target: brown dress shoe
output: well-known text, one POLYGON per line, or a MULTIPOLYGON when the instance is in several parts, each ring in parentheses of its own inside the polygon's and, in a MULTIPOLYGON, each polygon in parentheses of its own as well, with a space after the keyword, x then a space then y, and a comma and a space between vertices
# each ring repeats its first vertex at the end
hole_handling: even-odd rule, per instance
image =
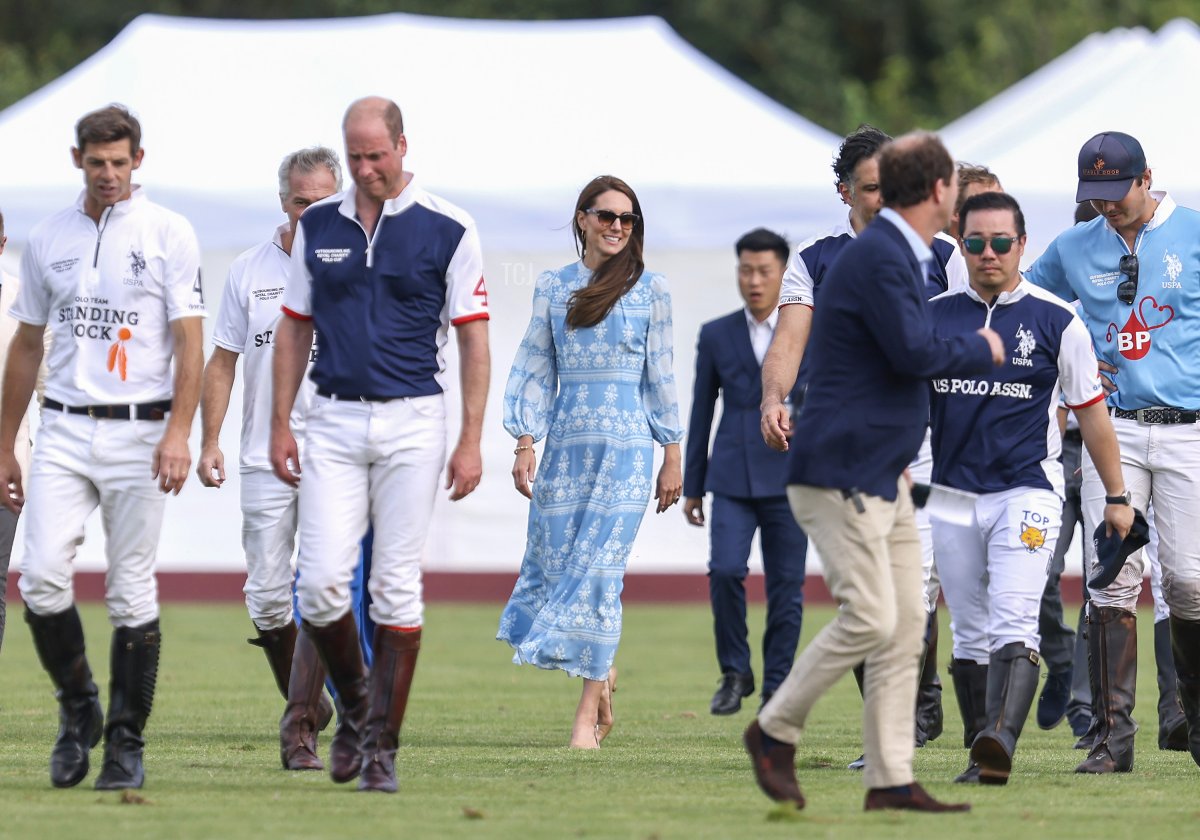
POLYGON ((909 810, 940 813, 945 812, 965 812, 971 809, 970 803, 942 803, 932 797, 917 782, 912 782, 907 793, 898 793, 883 789, 870 789, 865 797, 864 811, 892 809, 897 810, 909 810))
POLYGON ((798 810, 805 807, 805 799, 800 790, 795 776, 794 761, 795 750, 793 745, 778 746, 768 749, 763 743, 763 733, 756 718, 746 729, 743 736, 743 743, 750 756, 757 783, 766 795, 776 801, 793 803, 798 810))

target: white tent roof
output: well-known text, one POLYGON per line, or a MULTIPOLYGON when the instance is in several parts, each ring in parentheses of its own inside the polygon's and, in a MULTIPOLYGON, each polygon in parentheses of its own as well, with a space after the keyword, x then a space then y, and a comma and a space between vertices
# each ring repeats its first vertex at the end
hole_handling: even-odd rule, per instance
POLYGON ((100 52, 64 76, 0 114, 0 145, 9 164, 0 175, 0 204, 17 241, 40 216, 73 201, 81 182, 67 155, 77 117, 110 101, 123 102, 140 116, 147 156, 138 178, 159 201, 190 216, 206 247, 238 247, 257 241, 279 218, 274 172, 284 153, 317 142, 341 149, 339 121, 348 102, 367 93, 390 96, 404 109, 409 146, 406 163, 428 187, 463 205, 479 222, 486 246, 507 248, 565 244, 564 225, 578 190, 594 175, 609 172, 627 179, 643 199, 649 237, 661 246, 726 245, 752 225, 771 224, 798 232, 827 218, 836 204, 828 165, 840 139, 767 98, 689 46, 660 18, 534 23, 456 20, 393 13, 376 17, 254 23, 141 15, 100 52))
POLYGON ((1200 114, 1183 92, 1200 74, 1200 28, 1190 20, 1177 19, 1151 35, 1143 30, 1117 30, 1088 37, 1072 50, 947 127, 941 133, 956 158, 986 165, 998 174, 1006 190, 1018 198, 1026 212, 1031 235, 1030 256, 1040 252, 1054 235, 1070 225, 1077 182, 1077 158, 1080 147, 1089 137, 1106 130, 1125 131, 1141 141, 1157 187, 1165 189, 1182 202, 1195 206, 1200 198, 1200 167, 1195 166, 1196 137, 1200 137, 1200 114))

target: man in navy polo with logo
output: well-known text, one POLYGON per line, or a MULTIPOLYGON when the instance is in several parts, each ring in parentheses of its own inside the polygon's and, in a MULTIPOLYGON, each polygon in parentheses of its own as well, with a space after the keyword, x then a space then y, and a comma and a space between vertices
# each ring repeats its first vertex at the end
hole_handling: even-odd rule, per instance
MULTIPOLYGON (((1115 498, 1143 511, 1153 501, 1164 596, 1170 611, 1171 640, 1191 755, 1200 765, 1200 424, 1200 212, 1179 206, 1164 192, 1152 190, 1152 173, 1140 142, 1124 132, 1104 132, 1089 139, 1079 151, 1077 201, 1090 201, 1100 216, 1062 232, 1027 272, 1027 279, 1070 301, 1078 299, 1102 368, 1112 381, 1108 401, 1121 452, 1126 494, 1115 498)), ((1136 678, 1136 602, 1142 583, 1144 552, 1132 556, 1114 582, 1102 590, 1092 590, 1087 616, 1094 715, 1100 725, 1088 757, 1076 770, 1091 773, 1126 772, 1132 769, 1135 726, 1131 716, 1136 678)), ((1087 534, 1100 522, 1106 494, 1091 458, 1084 456, 1082 496, 1087 534)), ((1096 561, 1091 543, 1084 542, 1089 566, 1096 561)))
MULTIPOLYGON (((713 492, 710 534, 709 584, 717 655, 723 678, 710 706, 713 715, 733 714, 755 689, 746 621, 745 580, 753 535, 759 530, 767 600, 766 626, 763 639, 762 701, 766 703, 792 667, 801 627, 807 540, 791 513, 786 494, 787 456, 766 446, 758 432, 761 396, 761 364, 773 337, 780 287, 789 252, 788 242, 781 235, 759 227, 736 242, 738 287, 746 306, 702 326, 698 340, 694 389, 685 464, 684 514, 690 525, 704 527, 703 496, 713 492), (709 457, 709 439, 718 395, 723 410, 709 457)), ((802 384, 793 388, 792 401, 801 399, 802 384)))
MULTIPOLYGON (((933 538, 945 597, 952 616, 954 684, 965 727, 964 744, 971 749, 969 767, 955 781, 1006 784, 1017 743, 1037 689, 1040 657, 1039 610, 1062 519, 1064 483, 1059 457, 1061 446, 1057 414, 1060 391, 1078 419, 1083 439, 1110 494, 1123 492, 1119 450, 1105 406, 1090 336, 1070 305, 1043 289, 1023 281, 1018 270, 1026 239, 1024 215, 1014 198, 1002 192, 985 192, 972 197, 960 207, 960 235, 971 282, 966 289, 938 296, 929 303, 937 337, 949 337, 982 325, 998 331, 1006 347, 1004 365, 982 376, 934 379, 932 387, 933 482, 976 495, 970 521, 954 522, 933 518, 933 538)), ((1106 526, 1124 537, 1134 516, 1128 505, 1109 505, 1104 511, 1106 526)))
POLYGON ((463 411, 460 436, 446 466, 452 501, 473 492, 481 476, 480 437, 489 376, 486 294, 478 236, 473 219, 462 210, 424 191, 402 165, 407 146, 400 109, 392 101, 372 96, 352 103, 343 120, 346 160, 354 182, 350 189, 309 207, 299 221, 292 249, 293 258, 276 336, 270 454, 273 469, 283 481, 300 486, 299 595, 304 631, 310 635, 343 702, 343 713, 330 747, 330 774, 337 783, 360 777, 359 790, 396 791, 394 758, 421 640, 423 617, 420 560, 445 455, 444 347, 450 326, 456 327, 463 411), (375 528, 369 588, 376 627, 373 666, 367 682, 351 604, 350 585, 369 520, 375 528), (307 415, 303 464, 288 419, 308 361, 314 328, 321 335, 321 349, 310 374, 317 388, 307 415))

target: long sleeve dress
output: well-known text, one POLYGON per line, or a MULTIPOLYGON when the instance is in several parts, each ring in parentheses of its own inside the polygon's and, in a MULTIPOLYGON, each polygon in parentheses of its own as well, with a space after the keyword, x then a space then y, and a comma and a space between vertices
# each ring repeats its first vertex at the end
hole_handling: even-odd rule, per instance
POLYGON ((534 485, 528 520, 527 545, 516 586, 501 616, 497 637, 515 647, 514 661, 596 680, 606 679, 620 639, 622 614, 620 598, 626 561, 651 495, 654 463, 653 443, 678 443, 683 436, 674 381, 670 297, 664 277, 646 271, 600 323, 588 328, 567 328, 565 318, 571 293, 587 284, 592 272, 580 262, 540 275, 535 288, 531 321, 513 363, 504 397, 504 425, 509 434, 547 440, 534 485))

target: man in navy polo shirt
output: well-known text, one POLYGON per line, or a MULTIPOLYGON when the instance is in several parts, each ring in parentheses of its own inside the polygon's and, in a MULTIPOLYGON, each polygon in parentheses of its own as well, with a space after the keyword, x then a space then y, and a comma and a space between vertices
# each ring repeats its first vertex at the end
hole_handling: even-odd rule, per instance
MULTIPOLYGON (((969 287, 931 300, 930 313, 939 339, 984 326, 997 330, 1006 346, 1004 365, 980 376, 933 379, 932 387, 933 481, 976 495, 970 522, 933 521, 933 536, 944 593, 952 615, 954 684, 964 722, 970 765, 955 781, 1005 784, 1011 771, 1014 751, 1037 688, 1040 657, 1039 608, 1060 526, 1064 491, 1057 414, 1060 391, 1078 419, 1082 436, 1108 493, 1123 492, 1119 450, 1107 413, 1089 333, 1070 306, 1048 292, 1022 280, 1018 269, 1026 240, 1024 217, 1016 200, 1003 192, 977 193, 961 207, 960 233, 970 278, 969 287)), ((1128 505, 1112 504, 1103 510, 1108 527, 1125 535, 1134 516, 1128 505)))
POLYGON ((463 411, 460 436, 446 467, 451 501, 463 498, 475 490, 481 475, 480 435, 489 377, 486 294, 478 236, 473 220, 462 210, 424 191, 402 165, 407 146, 400 109, 390 100, 370 96, 352 103, 343 120, 346 159, 354 183, 350 189, 311 206, 300 219, 293 244, 293 258, 276 335, 270 457, 277 476, 300 487, 299 596, 305 631, 310 635, 341 698, 344 710, 330 748, 330 775, 338 783, 360 776, 359 790, 396 791, 394 758, 421 639, 423 616, 420 559, 445 454, 444 347, 450 325, 457 327, 463 411), (368 521, 374 524, 373 566, 370 577, 375 658, 368 685, 351 607, 350 584, 368 521), (302 466, 288 419, 308 361, 314 328, 323 343, 310 375, 317 389, 307 417, 305 462, 302 466))

